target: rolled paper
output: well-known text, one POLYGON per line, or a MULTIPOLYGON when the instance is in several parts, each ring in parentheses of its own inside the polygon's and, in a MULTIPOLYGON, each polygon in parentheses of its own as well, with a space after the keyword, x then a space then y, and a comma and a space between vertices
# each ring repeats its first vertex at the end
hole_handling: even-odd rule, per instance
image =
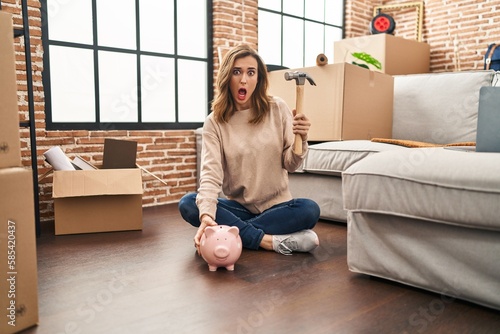
POLYGON ((319 54, 316 59, 316 62, 317 66, 323 66, 327 64, 328 64, 328 59, 326 55, 324 54, 319 54))
POLYGON ((60 170, 75 170, 75 168, 72 164, 70 160, 65 154, 59 146, 55 146, 50 149, 44 153, 44 155, 47 161, 51 166, 52 164, 53 169, 57 171, 60 170))

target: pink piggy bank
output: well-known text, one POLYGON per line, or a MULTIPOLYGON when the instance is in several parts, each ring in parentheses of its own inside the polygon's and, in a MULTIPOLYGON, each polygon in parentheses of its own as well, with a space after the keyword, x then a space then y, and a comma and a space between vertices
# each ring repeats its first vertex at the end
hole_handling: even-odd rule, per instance
POLYGON ((224 267, 230 271, 234 271, 234 265, 241 255, 242 249, 242 244, 238 228, 234 226, 220 225, 215 226, 208 226, 201 238, 200 248, 200 252, 203 258, 208 263, 209 271, 216 271, 218 267, 224 267))

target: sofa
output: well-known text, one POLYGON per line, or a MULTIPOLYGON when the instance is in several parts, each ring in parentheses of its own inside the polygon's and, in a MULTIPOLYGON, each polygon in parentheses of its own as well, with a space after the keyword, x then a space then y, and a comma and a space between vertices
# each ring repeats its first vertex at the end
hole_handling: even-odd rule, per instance
POLYGON ((498 85, 499 73, 492 71, 466 71, 462 72, 401 75, 394 76, 394 94, 392 139, 333 141, 310 145, 308 153, 301 169, 289 175, 292 194, 296 197, 307 197, 315 200, 321 207, 321 218, 346 223, 348 231, 347 250, 348 267, 353 272, 375 276, 436 292, 448 301, 458 298, 500 310, 500 182, 500 153, 482 153, 465 151, 455 145, 475 143, 480 86, 498 85))

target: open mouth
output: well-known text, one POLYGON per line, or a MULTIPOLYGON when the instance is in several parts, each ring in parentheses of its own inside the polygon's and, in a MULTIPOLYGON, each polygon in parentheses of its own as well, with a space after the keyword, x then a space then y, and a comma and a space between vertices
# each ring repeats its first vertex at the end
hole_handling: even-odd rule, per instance
POLYGON ((238 99, 240 100, 244 100, 247 94, 247 90, 244 88, 240 88, 238 91, 238 99))

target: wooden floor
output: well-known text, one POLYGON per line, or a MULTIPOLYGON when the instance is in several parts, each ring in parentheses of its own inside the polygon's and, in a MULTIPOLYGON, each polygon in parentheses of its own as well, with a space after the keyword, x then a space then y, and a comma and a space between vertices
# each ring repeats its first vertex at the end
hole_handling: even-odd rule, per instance
POLYGON ((244 250, 232 273, 223 268, 211 273, 203 259, 196 255, 192 240, 196 229, 181 220, 176 204, 144 209, 144 231, 55 236, 51 225, 42 226, 42 235, 37 239, 38 254, 40 323, 22 333, 135 333, 422 333, 500 333, 500 312, 395 283, 349 272, 346 263, 346 225, 320 221, 315 229, 319 236, 321 245, 313 254, 295 254, 287 257, 273 252, 244 250))

